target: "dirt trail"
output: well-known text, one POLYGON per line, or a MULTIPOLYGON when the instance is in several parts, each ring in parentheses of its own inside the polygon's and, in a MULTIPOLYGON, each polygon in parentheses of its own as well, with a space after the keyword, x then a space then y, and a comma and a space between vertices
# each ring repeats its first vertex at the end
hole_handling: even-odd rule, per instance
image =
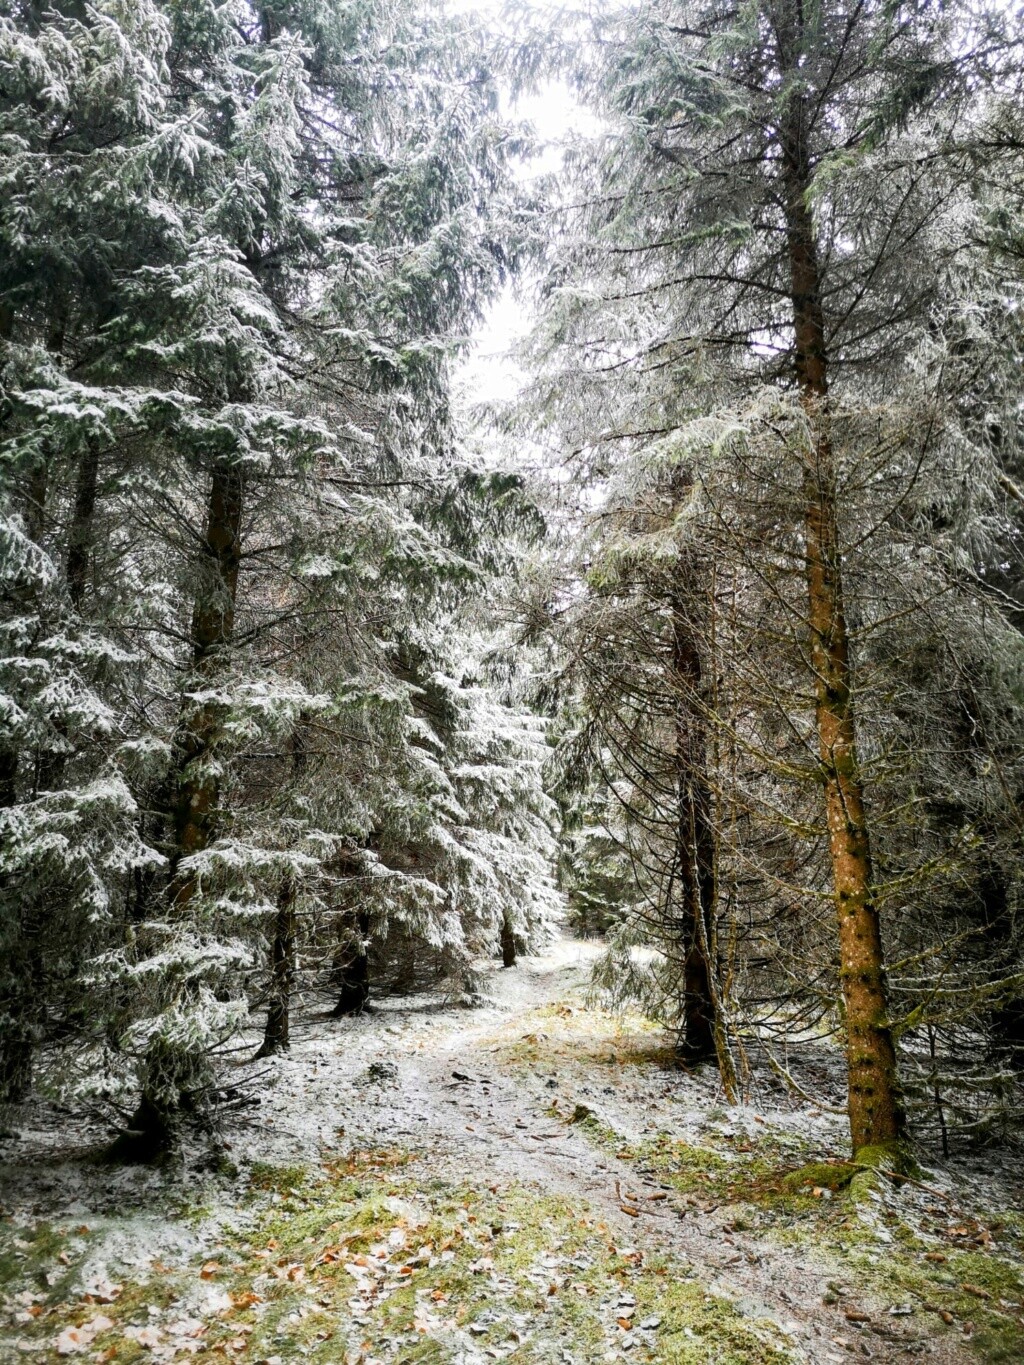
MULTIPOLYGON (((209 1219, 190 1230, 159 1211, 191 1183, 188 1167, 173 1179, 140 1170, 109 1173, 67 1154, 68 1144, 85 1148, 101 1135, 85 1123, 71 1130, 43 1106, 31 1114, 0 1172, 9 1226, 48 1217, 89 1220, 92 1230, 77 1285, 109 1274, 146 1276, 161 1259, 182 1268, 213 1254, 226 1229, 251 1225, 249 1174, 257 1168, 321 1170, 358 1152, 408 1152, 415 1179, 484 1190, 509 1185, 553 1196, 594 1215, 620 1250, 670 1255, 674 1266, 753 1320, 771 1320, 781 1331, 790 1359, 815 1365, 866 1357, 887 1363, 919 1355, 948 1365, 973 1360, 966 1324, 944 1330, 926 1304, 887 1299, 875 1275, 875 1297, 853 1283, 835 1285, 844 1268, 810 1237, 767 1231, 758 1210, 747 1219, 734 1197, 701 1190, 662 1184, 662 1169, 644 1156, 664 1133, 722 1173, 767 1139, 775 1156, 842 1151, 843 1121, 766 1087, 743 1109, 724 1107, 712 1068, 687 1076, 671 1064, 664 1036, 640 1019, 623 1020, 587 1005, 584 988, 599 945, 561 938, 542 957, 522 958, 513 970, 482 963, 480 996, 474 1009, 438 1009, 436 998, 389 1000, 358 1020, 330 1021, 318 1001, 294 1018, 291 1053, 269 1061, 258 1074, 259 1105, 232 1117, 225 1130, 225 1151, 239 1169, 235 1188, 217 1187, 209 1219)), ((882 1265, 894 1238, 872 1208, 849 1216, 870 1262, 882 1265)), ((36 1298, 11 1297, 13 1322, 26 1322, 36 1298)), ((626 1332, 619 1347, 592 1359, 619 1360, 632 1343, 626 1332)), ((471 1353, 439 1357, 451 1361, 484 1359, 471 1353)), ((251 1063, 239 1063, 239 1075, 252 1074, 251 1063)))
MULTIPOLYGON (((880 1361, 905 1360, 909 1352, 945 1362, 975 1359, 952 1338, 937 1343, 920 1317, 910 1327, 889 1315, 890 1306, 852 1295, 836 1306, 822 1303, 836 1270, 820 1257, 733 1229, 725 1211, 693 1206, 592 1139, 581 1125, 566 1122, 578 1103, 587 1106, 626 1139, 686 1125, 714 1110, 718 1086, 711 1076, 694 1080, 657 1068, 595 1060, 616 1038, 616 1026, 582 1002, 586 978, 599 946, 562 938, 543 957, 521 958, 513 971, 485 965, 481 991, 488 1003, 478 1010, 433 1015, 395 1005, 351 1024, 336 1046, 337 1063, 322 1075, 328 1104, 341 1069, 349 1076, 378 1061, 396 1066, 395 1079, 364 1088, 354 1106, 347 1086, 345 1138, 383 1145, 398 1142, 430 1153, 431 1168, 440 1175, 486 1184, 498 1178, 532 1183, 544 1191, 572 1198, 598 1212, 622 1244, 669 1253, 691 1266, 710 1290, 731 1300, 746 1314, 775 1321, 792 1343, 794 1359, 814 1362, 848 1360, 851 1352, 880 1361), (560 1008, 581 1022, 582 1047, 574 1047, 572 1038, 553 1058, 508 1060, 522 1036, 548 1042, 560 1008), (846 1321, 842 1308, 871 1309, 872 1326, 866 1329, 846 1321), (636 1218, 623 1211, 624 1204, 642 1210, 636 1218), (695 1110, 679 1112, 689 1098, 695 1110)), ((313 1106, 321 1106, 307 1076, 302 1084, 313 1106)), ((840 1125, 819 1114, 819 1127, 841 1131, 840 1125)), ((314 1035, 308 1035, 302 1050, 315 1048, 314 1035)), ((291 1088, 282 1076, 277 1095, 291 1088)), ((297 1057, 285 1066, 301 1067, 297 1057)))

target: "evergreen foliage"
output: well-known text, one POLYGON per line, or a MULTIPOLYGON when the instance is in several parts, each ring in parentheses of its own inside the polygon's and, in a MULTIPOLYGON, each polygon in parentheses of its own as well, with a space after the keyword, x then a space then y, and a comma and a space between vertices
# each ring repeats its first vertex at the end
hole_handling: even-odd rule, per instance
MULTIPOLYGON (((967 1036, 998 1054, 1020 983, 1019 899, 1021 642, 1013 597, 988 590, 1017 558, 1016 419, 998 415, 1019 403, 1019 282, 993 242, 1013 218, 1006 193, 982 182, 1005 153, 989 122, 1016 77, 1017 52, 998 12, 772 2, 760 5, 650 4, 581 21, 576 53, 557 53, 602 122, 566 159, 571 178, 544 273, 542 320, 533 343, 539 375, 525 412, 533 427, 556 431, 598 508, 575 571, 587 589, 551 605, 572 699, 567 763, 586 755, 595 802, 631 876, 603 979, 617 997, 634 991, 678 1029, 684 1055, 708 1050, 708 1016, 727 1091, 744 1034, 826 1027, 847 1035, 854 1147, 899 1139, 904 1129, 892 1041, 901 1038, 904 1082, 918 1125, 946 1121, 938 1094, 961 1085, 967 1036)), ((992 1131, 1020 1111, 1019 1093, 999 1061, 974 1067, 976 1089, 955 1120, 962 1132, 992 1131)))
POLYGON ((300 968, 330 962, 344 946, 353 881, 373 938, 404 924, 459 976, 472 952, 494 949, 505 918, 528 940, 551 916, 546 861, 551 815, 541 789, 536 726, 480 689, 457 603, 496 574, 509 518, 531 519, 518 479, 475 471, 461 447, 447 392, 452 351, 517 254, 517 193, 505 167, 518 135, 500 120, 482 38, 470 23, 416 7, 333 3, 110 3, 21 8, 1 22, 0 129, 3 151, 2 266, 5 695, 2 1070, 7 1101, 23 1095, 35 1046, 76 1034, 74 1085, 123 1105, 138 1080, 142 1095, 118 1151, 148 1157, 172 1144, 183 1119, 203 1121, 216 1092, 210 1060, 262 998, 269 1000, 267 1050, 287 1044, 288 1003, 300 968))

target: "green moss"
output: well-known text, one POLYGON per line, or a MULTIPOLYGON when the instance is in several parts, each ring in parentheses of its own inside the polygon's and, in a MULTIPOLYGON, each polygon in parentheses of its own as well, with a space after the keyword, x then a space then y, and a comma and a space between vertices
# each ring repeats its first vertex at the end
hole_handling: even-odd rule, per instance
MULTIPOLYGON (((1024 1285, 1018 1255, 1024 1220, 1014 1209, 1003 1212, 990 1225, 1001 1228, 997 1249, 950 1252, 947 1260, 926 1260, 935 1242, 924 1240, 890 1210, 881 1229, 876 1216, 864 1217, 858 1207, 875 1188, 900 1188, 884 1171, 906 1172, 906 1162, 889 1147, 858 1152, 856 1160, 800 1161, 805 1149, 772 1131, 731 1140, 711 1131, 703 1144, 686 1143, 668 1134, 628 1145, 609 1128, 585 1114, 577 1125, 590 1139, 678 1191, 684 1203, 704 1210, 717 1209, 726 1226, 813 1250, 826 1273, 887 1304, 899 1299, 912 1303, 938 1333, 961 1332, 968 1351, 988 1365, 1007 1365, 1020 1359, 1024 1314, 1024 1285)), ((658 1362, 705 1360, 690 1340, 675 1342, 660 1338, 658 1362)))
POLYGON ((296 1191, 303 1192, 309 1178, 308 1170, 302 1166, 277 1166, 256 1161, 249 1170, 249 1185, 252 1190, 267 1192, 274 1192, 284 1195, 296 1191))
POLYGON ((5 1223, 0 1230, 0 1288, 22 1284, 45 1294, 47 1301, 58 1301, 69 1293, 78 1279, 78 1269, 84 1254, 82 1246, 64 1231, 45 1221, 34 1226, 20 1226, 13 1223, 5 1223))
POLYGON ((782 1189, 796 1193, 806 1193, 807 1187, 825 1189, 835 1192, 846 1188, 857 1173, 857 1167, 851 1163, 839 1160, 832 1162, 812 1162, 804 1165, 782 1177, 782 1189))

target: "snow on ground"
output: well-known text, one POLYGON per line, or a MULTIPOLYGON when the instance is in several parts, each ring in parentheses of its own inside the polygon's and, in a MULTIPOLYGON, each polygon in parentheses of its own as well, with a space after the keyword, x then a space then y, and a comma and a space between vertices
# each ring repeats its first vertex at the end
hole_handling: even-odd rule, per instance
MULTIPOLYGON (((35 1326, 47 1315, 86 1337, 63 1339, 68 1354, 116 1361, 135 1357, 91 1350, 110 1318, 104 1286, 149 1283, 166 1271, 219 1262, 232 1238, 258 1237, 275 1208, 295 1217, 316 1206, 317 1190, 289 1189, 287 1173, 329 1169, 384 1170, 399 1152, 414 1192, 392 1200, 400 1229, 426 1225, 417 1188, 527 1191, 582 1211, 629 1266, 668 1254, 673 1276, 737 1307, 745 1322, 775 1324, 763 1359, 826 1362, 855 1355, 885 1361, 920 1355, 938 1361, 1014 1359, 984 1345, 1012 1340, 1024 1313, 1010 1268, 1019 1254, 1020 1190, 1009 1158, 948 1166, 900 1189, 877 1191, 851 1210, 824 1185, 788 1193, 777 1173, 844 1154, 843 1118, 792 1098, 753 1055, 748 1105, 727 1108, 712 1070, 689 1076, 673 1066, 667 1036, 638 1017, 615 1017, 587 1003, 586 982, 600 945, 561 938, 541 957, 522 959, 513 971, 482 963, 480 1008, 439 1010, 431 997, 392 999, 357 1020, 331 1021, 319 1001, 309 1001, 293 1020, 291 1053, 258 1065, 235 1063, 224 1084, 255 1074, 259 1102, 228 1117, 219 1154, 225 1169, 210 1175, 210 1151, 191 1151, 177 1170, 110 1169, 84 1159, 103 1134, 93 1125, 41 1105, 30 1110, 0 1169, 5 1219, 10 1358, 56 1359, 58 1334, 41 1349, 35 1326), (48 1269, 38 1228, 51 1226, 62 1249, 48 1269), (972 1284, 991 1262, 1004 1278, 972 1284), (260 1180, 269 1182, 265 1198, 252 1199, 260 1180)), ((201 1349, 207 1321, 261 1295, 227 1293, 214 1273, 194 1275, 173 1299, 178 1335, 145 1324, 167 1322, 151 1304, 125 1327, 135 1350, 169 1360, 201 1349)), ((756 1360, 760 1357, 694 1349, 659 1346, 658 1326, 632 1331, 629 1284, 624 1307, 606 1296, 612 1335, 592 1358, 661 1360, 756 1360)), ((484 1347, 461 1326, 437 1327, 440 1354, 407 1359, 467 1361, 536 1349, 544 1337, 525 1308, 511 1347, 484 1347)), ((824 1048, 810 1060, 826 1087, 838 1083, 839 1059, 824 1048)), ((355 1321, 367 1322, 375 1298, 365 1286, 355 1321)), ((247 1355, 245 1327, 231 1350, 247 1355)), ((430 1313, 415 1328, 430 1338, 430 1313)), ((400 1345, 382 1359, 405 1361, 400 1345)))

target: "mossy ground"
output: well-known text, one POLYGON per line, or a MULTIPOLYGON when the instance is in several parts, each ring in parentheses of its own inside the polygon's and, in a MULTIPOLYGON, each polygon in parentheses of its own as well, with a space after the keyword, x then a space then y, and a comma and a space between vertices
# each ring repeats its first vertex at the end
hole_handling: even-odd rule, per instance
MULTIPOLYGON (((551 1115, 570 1119, 595 1143, 648 1179, 656 1179, 677 1192, 677 1206, 715 1217, 725 1233, 741 1233, 813 1256, 842 1292, 825 1294, 837 1307, 836 1329, 847 1329, 841 1308, 857 1299, 910 1308, 928 1333, 957 1333, 976 1358, 997 1365, 1024 1360, 1024 1215, 1018 1210, 973 1209, 970 1216, 938 1194, 934 1207, 942 1213, 927 1214, 926 1176, 914 1186, 880 1177, 859 1181, 860 1167, 838 1151, 830 1155, 782 1124, 729 1123, 726 1110, 708 1114, 699 1140, 667 1131, 637 1140, 615 1130, 598 1095, 592 1111, 580 1104, 570 1114, 553 1105, 551 1115)), ((548 1006, 519 1021, 517 1039, 499 1041, 504 1060, 525 1074, 583 1060, 613 1069, 629 1084, 659 1084, 675 1062, 664 1033, 639 1016, 611 1014, 571 1002, 548 1006)))
POLYGON ((854 1197, 849 1188, 860 1167, 837 1155, 829 1160, 807 1160, 805 1143, 789 1134, 765 1128, 758 1132, 708 1133, 698 1145, 664 1132, 649 1140, 626 1142, 607 1123, 584 1117, 580 1126, 598 1143, 646 1177, 655 1176, 680 1194, 680 1203, 700 1213, 717 1213, 725 1232, 746 1233, 818 1253, 845 1291, 834 1302, 864 1294, 927 1316, 936 1333, 959 1332, 979 1359, 998 1365, 1024 1360, 1024 1220, 1012 1211, 1001 1215, 978 1209, 968 1217, 937 1195, 938 1202, 928 1206, 922 1180, 915 1183, 913 1204, 899 1196, 900 1180, 891 1181, 889 1196, 854 1197))
MULTIPOLYGON (((745 1318, 727 1302, 708 1293, 687 1268, 666 1260, 650 1261, 616 1242, 602 1221, 583 1207, 515 1182, 478 1190, 431 1178, 425 1164, 398 1150, 353 1151, 318 1170, 253 1166, 247 1195, 250 1226, 222 1237, 216 1253, 187 1266, 156 1267, 144 1279, 124 1281, 112 1303, 91 1302, 75 1275, 86 1246, 71 1230, 4 1228, 4 1243, 26 1242, 32 1249, 34 1282, 49 1289, 17 1327, 22 1360, 52 1360, 61 1331, 108 1319, 79 1357, 121 1365, 160 1357, 186 1359, 199 1343, 205 1359, 327 1363, 385 1361, 393 1365, 419 1365, 454 1360, 466 1342, 514 1362, 599 1361, 630 1335, 637 1341, 629 1358, 673 1365, 780 1365, 789 1358, 782 1338, 768 1325, 745 1318), (215 1308, 206 1314, 195 1306, 203 1294, 215 1308), (46 1284, 55 1267, 61 1272, 60 1283, 46 1284)), ((26 1264, 18 1261, 15 1273, 23 1284, 26 1264)))

